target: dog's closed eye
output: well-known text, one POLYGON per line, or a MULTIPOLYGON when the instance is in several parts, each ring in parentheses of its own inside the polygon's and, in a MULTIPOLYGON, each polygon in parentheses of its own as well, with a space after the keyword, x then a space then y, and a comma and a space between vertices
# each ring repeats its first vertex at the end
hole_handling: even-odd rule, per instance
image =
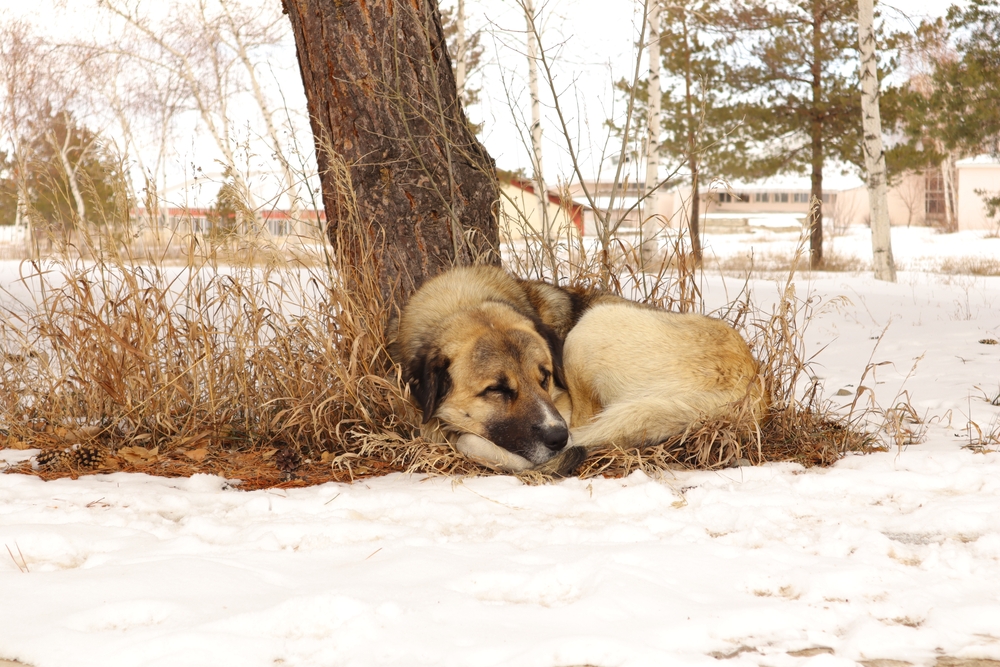
POLYGON ((504 379, 486 387, 479 395, 483 397, 494 396, 499 396, 511 400, 517 397, 517 392, 510 386, 508 382, 504 379))
POLYGON ((541 387, 546 390, 550 389, 549 388, 550 382, 552 376, 552 372, 547 369, 543 367, 539 367, 542 374, 542 378, 540 382, 541 387))

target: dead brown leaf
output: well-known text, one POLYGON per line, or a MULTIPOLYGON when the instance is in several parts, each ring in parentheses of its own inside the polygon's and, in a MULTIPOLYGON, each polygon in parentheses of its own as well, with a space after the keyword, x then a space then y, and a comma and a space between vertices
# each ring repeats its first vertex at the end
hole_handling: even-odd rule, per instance
POLYGON ((0 448, 6 448, 18 450, 21 450, 30 448, 26 442, 17 437, 6 434, 0 434, 0 448))
POLYGON ((117 455, 128 463, 135 465, 148 465, 160 461, 159 452, 159 447, 155 447, 151 449, 138 446, 124 447, 118 450, 117 455))

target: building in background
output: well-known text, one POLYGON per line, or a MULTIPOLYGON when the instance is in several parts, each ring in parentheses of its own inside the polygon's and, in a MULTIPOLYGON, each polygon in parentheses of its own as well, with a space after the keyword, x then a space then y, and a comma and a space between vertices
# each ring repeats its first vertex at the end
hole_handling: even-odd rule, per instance
POLYGON ((1000 198, 1000 159, 986 155, 956 161, 957 183, 957 213, 958 229, 979 229, 1000 231, 1000 219, 990 217, 985 198, 1000 198))
MULTIPOLYGON (((536 186, 531 180, 507 174, 500 174, 501 203, 500 230, 501 236, 514 240, 537 237, 543 233, 544 222, 540 200, 536 193, 536 186)), ((545 212, 548 216, 549 236, 553 239, 577 238, 585 233, 585 212, 589 207, 549 188, 545 198, 546 204, 545 212)))
MULTIPOLYGON (((793 231, 801 229, 807 219, 811 189, 809 176, 780 176, 753 182, 710 181, 701 191, 700 218, 702 233, 731 233, 748 232, 755 228, 766 228, 775 231, 793 231)), ((691 189, 682 184, 663 188, 656 200, 656 210, 651 210, 648 201, 642 211, 640 177, 623 186, 614 187, 610 181, 592 181, 585 184, 591 199, 585 196, 583 187, 577 184, 569 188, 574 201, 581 204, 594 200, 598 213, 588 206, 584 210, 584 236, 598 235, 598 220, 605 218, 619 225, 619 233, 639 235, 641 218, 653 216, 665 227, 683 228, 690 209, 691 189)), ((951 204, 955 231, 972 230, 998 231, 1000 220, 989 217, 984 196, 1000 197, 1000 161, 985 155, 958 161, 955 165, 954 200, 951 204)), ((935 226, 948 229, 947 199, 942 171, 936 170, 907 174, 892 184, 889 190, 889 215, 892 226, 935 226)), ((867 188, 858 176, 827 173, 824 182, 823 207, 824 224, 835 230, 869 223, 869 204, 867 188)))

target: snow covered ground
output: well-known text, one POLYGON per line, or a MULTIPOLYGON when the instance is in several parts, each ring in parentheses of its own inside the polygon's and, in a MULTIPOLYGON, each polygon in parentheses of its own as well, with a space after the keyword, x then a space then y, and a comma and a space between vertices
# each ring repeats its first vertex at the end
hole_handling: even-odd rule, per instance
MULTIPOLYGON (((867 274, 804 273, 796 282, 797 295, 822 299, 806 332, 826 398, 849 404, 869 363, 888 362, 863 379, 884 408, 907 400, 924 422, 910 426, 922 441, 884 453, 846 458, 832 468, 806 470, 791 463, 711 472, 668 472, 655 479, 639 474, 620 480, 570 480, 530 488, 507 476, 457 480, 400 475, 303 489, 247 492, 220 478, 165 479, 121 473, 47 482, 18 474, 0 477, 0 656, 41 667, 430 665, 457 666, 682 665, 833 667, 887 659, 932 666, 942 656, 1000 659, 1000 454, 966 447, 999 424, 1000 346, 979 341, 1000 340, 1000 278, 906 271, 896 284, 877 283, 867 274)), ((942 236, 921 228, 893 230, 896 256, 906 268, 933 268, 950 257, 1000 258, 1000 241, 972 234, 942 236)), ((794 242, 788 236, 765 234, 709 238, 711 252, 735 255, 754 241, 756 252, 794 242)), ((704 283, 710 305, 720 305, 742 282, 709 276, 704 283)), ((837 252, 866 255, 865 229, 832 240, 837 252)), ((754 300, 765 304, 779 295, 775 279, 753 280, 754 300)), ((0 458, 16 462, 32 453, 4 450, 0 458)))

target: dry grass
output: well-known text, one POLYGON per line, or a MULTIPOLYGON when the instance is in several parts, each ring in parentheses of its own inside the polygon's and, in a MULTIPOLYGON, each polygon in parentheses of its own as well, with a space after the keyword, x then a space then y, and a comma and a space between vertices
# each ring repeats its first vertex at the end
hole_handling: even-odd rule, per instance
POLYGON ((831 406, 818 398, 818 385, 810 379, 809 360, 805 355, 804 332, 813 310, 814 301, 798 299, 795 291, 794 274, 797 263, 793 262, 779 303, 771 313, 764 313, 751 302, 747 292, 716 315, 730 322, 749 342, 760 365, 762 379, 773 406, 768 417, 762 424, 754 424, 745 404, 734 405, 728 418, 703 424, 669 441, 637 449, 608 448, 594 453, 584 464, 581 475, 624 476, 638 469, 650 473, 669 468, 719 468, 779 461, 793 461, 805 466, 830 465, 849 452, 868 452, 885 448, 875 436, 863 427, 868 410, 857 411, 846 417, 834 413, 831 406))
MULTIPOLYGON (((732 275, 745 275, 755 272, 773 272, 788 273, 800 264, 795 251, 788 253, 780 253, 736 255, 723 258, 714 258, 708 262, 706 268, 732 275)), ((817 271, 834 272, 863 272, 871 270, 870 263, 856 257, 841 255, 827 250, 817 271)), ((807 264, 801 270, 809 270, 807 264)))
POLYGON ((962 257, 960 258, 949 258, 943 261, 940 267, 940 272, 944 274, 955 275, 996 276, 1000 276, 1000 259, 979 257, 962 257))
MULTIPOLYGON (((389 311, 365 259, 375 246, 360 249, 361 261, 347 261, 327 246, 325 256, 304 258, 249 243, 229 245, 221 252, 197 252, 193 242, 155 257, 134 257, 115 239, 102 238, 84 254, 98 259, 85 262, 67 251, 60 259, 22 264, 20 280, 8 286, 0 316, 0 416, 5 447, 42 449, 34 466, 25 462, 9 469, 48 478, 121 470, 170 476, 210 473, 241 480, 241 488, 308 485, 332 480, 346 481, 398 471, 453 475, 488 473, 444 446, 420 439, 419 418, 383 346, 389 311)), ((669 442, 631 451, 612 449, 597 451, 582 465, 581 476, 622 476, 638 469, 651 471, 678 466, 708 468, 790 459, 808 465, 828 465, 846 452, 872 449, 874 438, 834 417, 815 397, 816 388, 800 386, 809 376, 802 335, 812 304, 796 296, 792 279, 800 255, 790 258, 784 296, 773 312, 764 313, 750 302, 748 289, 719 315, 733 324, 751 342, 775 409, 767 422, 757 427, 735 405, 731 420, 702 426, 669 442)), ((514 255, 513 269, 531 277, 560 276, 562 283, 595 285, 673 310, 702 311, 697 267, 681 236, 664 256, 643 261, 635 245, 611 237, 611 245, 589 253, 572 237, 557 252, 528 241, 514 255)), ((356 219, 347 167, 334 164, 342 192, 339 231, 377 240, 379 236, 356 219)))
POLYGON ((225 264, 204 260, 179 268, 118 259, 89 263, 61 260, 43 264, 22 264, 21 281, 10 289, 0 327, 4 371, 0 379, 0 403, 7 446, 39 448, 54 455, 34 472, 47 479, 89 471, 128 470, 171 476, 207 472, 243 480, 246 487, 307 484, 402 470, 468 472, 464 461, 418 440, 415 416, 385 358, 381 326, 385 313, 371 311, 372 299, 346 289, 343 275, 322 266, 278 265, 256 258, 245 263, 225 264), (36 296, 11 305, 15 291, 36 296))

